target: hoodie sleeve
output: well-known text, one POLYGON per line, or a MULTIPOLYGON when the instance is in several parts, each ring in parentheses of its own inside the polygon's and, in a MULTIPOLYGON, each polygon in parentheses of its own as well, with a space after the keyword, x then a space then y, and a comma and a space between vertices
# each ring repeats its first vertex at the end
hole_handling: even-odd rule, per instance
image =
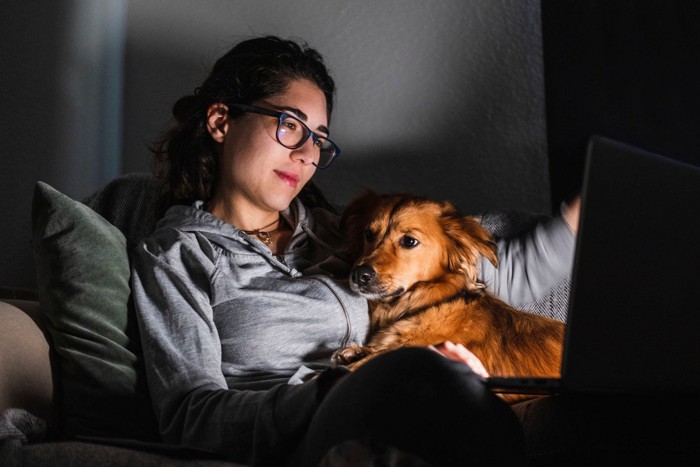
POLYGON ((221 370, 221 347, 209 298, 209 279, 215 271, 216 257, 193 236, 172 230, 165 241, 148 240, 135 249, 132 259, 132 290, 141 338, 148 384, 161 435, 165 442, 221 454, 230 460, 250 464, 275 464, 277 455, 284 457, 302 436, 317 406, 319 377, 298 385, 281 384, 266 390, 236 390, 228 388, 221 370))
POLYGON ((562 277, 571 272, 573 262, 575 235, 560 215, 538 225, 510 239, 502 239, 497 241, 499 264, 497 268, 483 257, 480 266, 480 276, 487 289, 509 304, 516 307, 524 303, 536 300, 542 297, 555 286, 562 277))

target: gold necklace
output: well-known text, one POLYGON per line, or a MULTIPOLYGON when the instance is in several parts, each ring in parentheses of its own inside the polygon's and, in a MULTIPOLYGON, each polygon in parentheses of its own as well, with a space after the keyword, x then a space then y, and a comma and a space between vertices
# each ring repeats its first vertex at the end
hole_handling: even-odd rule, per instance
POLYGON ((271 249, 274 247, 274 242, 272 239, 271 234, 279 229, 281 225, 281 216, 275 220, 268 224, 257 229, 251 230, 245 230, 241 229, 245 234, 249 235, 253 235, 260 239, 264 243, 271 249), (274 224, 275 222, 279 222, 276 228, 271 230, 262 230, 274 224))

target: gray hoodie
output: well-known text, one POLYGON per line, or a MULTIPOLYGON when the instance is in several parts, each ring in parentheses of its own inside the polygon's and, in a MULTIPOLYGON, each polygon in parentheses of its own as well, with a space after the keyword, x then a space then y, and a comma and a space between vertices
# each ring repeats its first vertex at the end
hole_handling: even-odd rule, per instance
MULTIPOLYGON (((139 325, 150 393, 164 442, 222 453, 230 460, 251 464, 274 464, 285 458, 302 437, 322 395, 324 378, 313 378, 329 366, 331 352, 351 342, 363 342, 368 328, 368 310, 366 300, 350 292, 347 280, 349 265, 339 252, 338 217, 321 209, 308 210, 297 199, 282 215, 295 231, 282 257, 273 256, 261 241, 224 222, 202 209, 202 202, 170 208, 154 233, 133 253, 132 290, 139 325)), ((502 275, 485 263, 481 268, 490 289, 503 292, 515 288, 518 300, 543 292, 550 284, 530 283, 529 276, 556 277, 570 270, 574 236, 560 220, 500 246, 502 275), (550 245, 553 253, 543 257, 536 252, 550 245)))

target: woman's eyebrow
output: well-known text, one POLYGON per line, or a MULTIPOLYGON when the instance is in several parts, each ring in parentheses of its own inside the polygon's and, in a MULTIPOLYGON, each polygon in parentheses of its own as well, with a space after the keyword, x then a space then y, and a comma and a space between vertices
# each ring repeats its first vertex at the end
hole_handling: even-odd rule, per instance
POLYGON ((294 113, 297 117, 305 122, 308 121, 308 117, 304 112, 297 108, 289 106, 278 106, 277 105, 278 109, 289 111, 294 113))
MULTIPOLYGON (((288 106, 279 106, 278 109, 289 111, 295 114, 298 118, 306 123, 308 120, 308 116, 304 112, 297 108, 288 106)), ((319 125, 316 130, 324 133, 329 136, 329 129, 324 125, 319 125)))

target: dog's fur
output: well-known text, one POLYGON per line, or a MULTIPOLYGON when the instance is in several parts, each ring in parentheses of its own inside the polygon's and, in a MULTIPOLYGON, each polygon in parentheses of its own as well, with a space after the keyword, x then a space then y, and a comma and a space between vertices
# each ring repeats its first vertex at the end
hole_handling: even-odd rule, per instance
MULTIPOLYGON (((491 236, 474 217, 460 215, 454 205, 408 194, 378 194, 368 191, 351 202, 343 214, 340 226, 348 236, 348 244, 356 259, 350 278, 351 288, 369 299, 371 318, 370 334, 365 347, 354 345, 339 350, 333 355, 334 362, 347 365, 352 371, 378 354, 403 346, 421 346, 438 344, 447 340, 463 344, 479 358, 491 375, 559 377, 564 326, 561 322, 515 309, 486 291, 478 281, 478 263, 483 256, 498 267, 497 248, 491 236)), ((533 396, 501 395, 510 403, 533 396)))

